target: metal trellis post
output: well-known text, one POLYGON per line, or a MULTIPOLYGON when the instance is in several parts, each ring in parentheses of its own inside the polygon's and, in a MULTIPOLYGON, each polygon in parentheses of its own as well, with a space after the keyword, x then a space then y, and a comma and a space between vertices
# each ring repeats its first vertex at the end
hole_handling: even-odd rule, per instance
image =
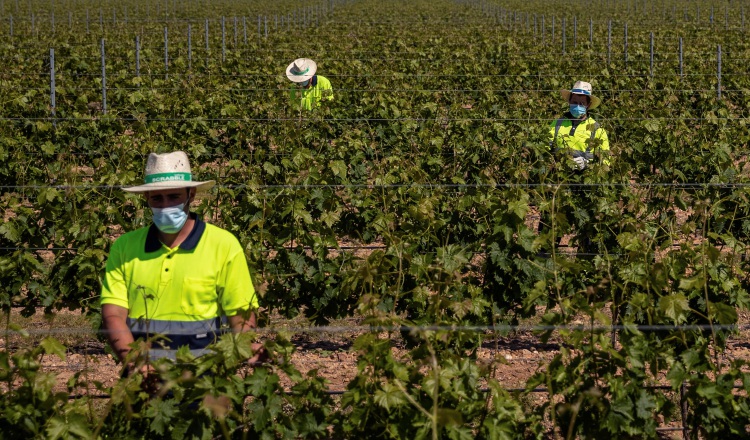
POLYGON ((652 31, 650 34, 650 74, 653 78, 654 55, 654 35, 652 31))
POLYGON ((679 67, 680 77, 682 80, 683 76, 683 39, 679 37, 679 67))
POLYGON ((607 48, 608 46, 607 53, 607 65, 611 64, 611 52, 612 32, 612 22, 613 21, 609 20, 608 25, 608 39, 607 48))
POLYGON ((135 76, 138 77, 140 76, 140 39, 138 35, 136 35, 135 40, 135 76))
POLYGON ((717 96, 720 100, 722 98, 721 89, 721 76, 722 58, 722 54, 721 45, 718 45, 717 52, 717 96))
POLYGON ((52 47, 50 50, 50 95, 51 115, 53 119, 53 124, 56 129, 56 120, 54 120, 56 113, 56 97, 55 92, 56 88, 55 83, 55 52, 52 47))
POLYGON ((168 45, 168 29, 165 25, 164 30, 164 56, 165 74, 165 78, 169 77, 168 76, 169 66, 168 45))
POLYGON ((624 61, 626 65, 628 61, 628 27, 627 23, 625 23, 624 28, 624 61))
POLYGON ((101 56, 101 76, 102 98, 102 113, 106 115, 107 109, 107 104, 106 99, 107 95, 106 90, 106 70, 105 47, 105 41, 102 37, 100 46, 101 56))

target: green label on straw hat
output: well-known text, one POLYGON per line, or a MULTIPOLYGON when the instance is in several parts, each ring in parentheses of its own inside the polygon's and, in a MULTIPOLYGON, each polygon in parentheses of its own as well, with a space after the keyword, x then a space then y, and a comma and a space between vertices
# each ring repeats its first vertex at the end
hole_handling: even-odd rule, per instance
POLYGON ((304 75, 310 70, 308 66, 304 71, 299 71, 299 70, 295 72, 296 71, 291 71, 292 74, 296 76, 303 75, 304 75))
POLYGON ((177 181, 192 181, 191 173, 184 173, 177 172, 173 173, 161 173, 148 175, 144 178, 146 183, 170 182, 177 181))

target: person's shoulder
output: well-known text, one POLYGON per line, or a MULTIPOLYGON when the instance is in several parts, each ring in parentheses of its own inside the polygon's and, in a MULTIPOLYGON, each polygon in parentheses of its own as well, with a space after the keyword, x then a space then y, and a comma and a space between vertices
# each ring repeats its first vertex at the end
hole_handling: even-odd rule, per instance
POLYGON ((239 242, 236 236, 231 232, 227 230, 212 224, 206 222, 206 228, 204 234, 206 234, 206 237, 213 242, 220 243, 225 243, 233 245, 235 244, 239 245, 239 242))
POLYGON ((148 234, 149 226, 145 226, 125 233, 116 238, 114 243, 118 245, 125 245, 130 244, 136 242, 143 242, 148 234))
POLYGON ((604 130, 601 123, 597 121, 594 117, 590 116, 586 120, 588 125, 593 125, 598 130, 604 130))
POLYGON ((559 124, 566 125, 572 125, 572 121, 565 115, 563 115, 550 121, 549 125, 553 128, 557 125, 559 124))

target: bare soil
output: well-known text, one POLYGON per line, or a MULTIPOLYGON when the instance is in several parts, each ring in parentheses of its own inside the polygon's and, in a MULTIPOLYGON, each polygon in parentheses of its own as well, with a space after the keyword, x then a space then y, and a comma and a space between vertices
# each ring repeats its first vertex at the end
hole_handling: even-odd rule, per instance
MULTIPOLYGON (((64 391, 66 382, 76 373, 81 372, 82 380, 90 382, 97 381, 108 387, 114 385, 120 374, 120 367, 106 350, 105 345, 97 336, 86 317, 74 312, 61 312, 52 318, 39 313, 27 318, 22 317, 15 311, 11 314, 10 322, 16 323, 31 334, 26 338, 6 333, 0 340, 0 350, 14 351, 23 349, 47 336, 54 336, 69 348, 64 361, 55 356, 47 356, 43 361, 43 370, 56 374, 59 391, 64 391)), ((336 322, 321 331, 311 327, 303 319, 285 320, 276 317, 273 321, 273 331, 281 331, 293 335, 291 339, 297 349, 292 358, 293 364, 304 374, 311 372, 327 379, 331 392, 342 392, 357 373, 357 356, 352 347, 354 340, 365 331, 354 318, 336 322)), ((517 390, 525 387, 527 380, 536 372, 542 370, 559 351, 561 341, 553 339, 546 343, 530 332, 519 332, 512 335, 499 337, 488 335, 487 339, 478 352, 478 361, 494 364, 496 378, 509 390, 517 390)), ((750 362, 750 312, 742 311, 739 324, 745 328, 738 335, 731 338, 726 351, 719 355, 723 361, 740 359, 750 362)), ((394 338, 394 355, 399 358, 407 352, 398 334, 394 338)), ((679 427, 679 420, 663 421, 662 427, 679 427)), ((665 431, 665 438, 677 438, 678 430, 674 434, 665 431)), ((101 392, 92 388, 87 393, 101 396, 101 392)), ((265 333, 269 338, 272 333, 265 333)))

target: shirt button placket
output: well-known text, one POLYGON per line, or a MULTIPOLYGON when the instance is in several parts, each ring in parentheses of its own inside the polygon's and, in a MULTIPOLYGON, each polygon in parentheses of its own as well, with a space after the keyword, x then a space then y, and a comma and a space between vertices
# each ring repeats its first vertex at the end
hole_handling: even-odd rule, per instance
POLYGON ((173 268, 174 256, 177 249, 174 249, 168 253, 162 261, 162 268, 161 279, 163 284, 167 283, 171 281, 173 276, 173 268))

